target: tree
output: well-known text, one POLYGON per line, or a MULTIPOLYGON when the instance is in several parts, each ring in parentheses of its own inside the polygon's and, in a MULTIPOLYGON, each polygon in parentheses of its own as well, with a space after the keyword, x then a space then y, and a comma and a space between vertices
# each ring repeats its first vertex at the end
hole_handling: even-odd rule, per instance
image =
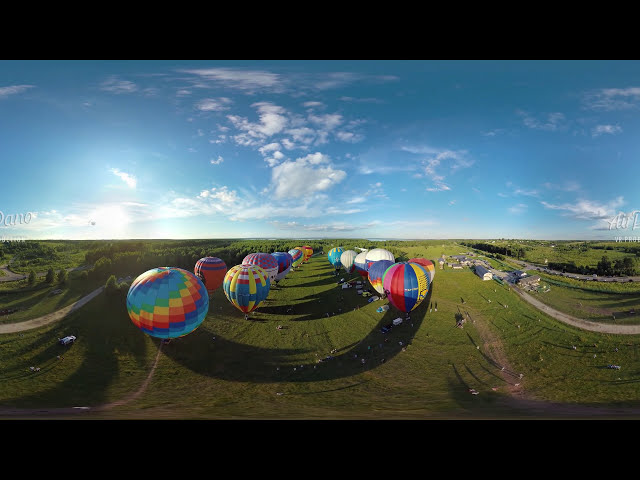
POLYGON ((67 280, 68 276, 68 273, 66 269, 63 268, 59 270, 57 277, 59 283, 61 284, 65 284, 67 280))
POLYGON ((36 278, 36 274, 34 270, 32 269, 31 269, 28 276, 28 283, 29 285, 33 285, 35 282, 36 278))
POLYGON ((112 296, 119 292, 117 282, 115 275, 112 274, 108 279, 105 285, 105 290, 108 296, 112 296))
POLYGON ((47 283, 51 283, 54 281, 55 277, 55 272, 53 268, 51 267, 50 267, 47 272, 46 277, 45 279, 47 283))

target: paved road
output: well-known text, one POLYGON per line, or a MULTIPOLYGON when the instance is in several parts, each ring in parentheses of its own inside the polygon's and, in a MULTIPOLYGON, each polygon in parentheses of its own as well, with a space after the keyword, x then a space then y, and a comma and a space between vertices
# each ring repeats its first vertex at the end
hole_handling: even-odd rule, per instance
POLYGON ((511 288, 522 298, 543 312, 564 323, 586 330, 603 333, 631 335, 640 334, 640 325, 623 325, 607 324, 588 321, 574 317, 559 311, 552 308, 516 287, 512 285, 511 288))
POLYGON ((0 325, 0 334, 13 333, 40 327, 60 320, 70 313, 78 309, 100 294, 104 288, 104 285, 95 290, 74 303, 54 312, 45 315, 37 318, 17 323, 5 324, 0 325))
POLYGON ((509 260, 520 265, 525 270, 535 270, 562 276, 583 280, 605 282, 626 282, 631 281, 636 282, 640 282, 640 276, 610 277, 593 277, 593 275, 585 275, 573 273, 566 273, 530 264, 526 262, 513 259, 509 260))

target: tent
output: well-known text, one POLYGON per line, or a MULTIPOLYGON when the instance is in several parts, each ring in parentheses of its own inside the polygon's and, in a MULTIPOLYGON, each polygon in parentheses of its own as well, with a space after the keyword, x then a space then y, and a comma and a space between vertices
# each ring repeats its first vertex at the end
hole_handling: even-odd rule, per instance
POLYGON ((375 310, 379 313, 382 313, 388 310, 389 310, 389 305, 384 305, 375 310))

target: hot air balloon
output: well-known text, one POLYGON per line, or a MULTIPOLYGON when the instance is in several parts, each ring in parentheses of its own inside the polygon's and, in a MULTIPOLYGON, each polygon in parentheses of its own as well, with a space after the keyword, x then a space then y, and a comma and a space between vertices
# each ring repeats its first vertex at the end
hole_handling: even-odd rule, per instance
POLYGON ((270 254, 261 252, 257 252, 248 255, 243 259, 242 264, 251 264, 260 266, 261 268, 265 270, 269 278, 270 282, 274 282, 276 277, 278 273, 278 263, 276 259, 270 254))
POLYGON ((216 257, 204 257, 197 261, 194 268, 194 272, 203 282, 209 294, 213 293, 217 288, 221 286, 227 271, 227 267, 224 261, 216 257))
POLYGON ((340 269, 341 265, 340 259, 342 254, 345 250, 341 247, 333 247, 328 253, 328 259, 330 263, 334 266, 336 273, 340 269))
POLYGON ((366 252, 362 252, 358 254, 357 254, 355 258, 354 259, 355 271, 363 277, 367 277, 368 276, 367 269, 367 265, 365 261, 366 252))
POLYGON ((430 260, 421 257, 417 257, 407 260, 411 263, 415 263, 419 264, 425 268, 429 274, 430 283, 432 285, 435 274, 435 267, 434 263, 430 260))
POLYGON ((285 252, 275 252, 271 254, 276 260, 278 264, 278 272, 275 278, 276 284, 288 274, 291 268, 292 262, 292 257, 289 253, 285 252))
POLYGON ((390 303, 399 310, 403 312, 409 312, 416 308, 426 297, 430 286, 428 273, 422 266, 414 263, 404 262, 399 262, 388 267, 383 276, 383 285, 384 291, 390 303))
POLYGON ((349 273, 353 273, 355 270, 354 258, 355 260, 357 253, 352 250, 347 250, 342 253, 340 258, 340 262, 343 268, 349 273))
POLYGON ((372 263, 376 261, 383 260, 389 260, 393 263, 395 262, 395 258, 393 254, 389 251, 385 249, 379 248, 375 248, 366 252, 365 257, 365 262, 367 266, 367 271, 372 263))
POLYGON ((313 250, 312 247, 308 246, 302 246, 303 250, 304 258, 303 263, 306 263, 312 255, 313 254, 313 250))
POLYGON ((248 319, 248 314, 258 308, 268 295, 271 283, 265 270, 259 266, 254 264, 243 264, 232 267, 225 276, 223 284, 223 290, 227 298, 234 306, 245 314, 245 319, 248 319))
POLYGON ((300 249, 303 247, 297 247, 293 249, 288 251, 288 252, 292 257, 293 258, 292 267, 298 267, 302 262, 304 258, 303 251, 300 249))
POLYGON ((384 295, 383 282, 383 277, 386 269, 394 263, 389 260, 380 260, 374 262, 369 266, 368 271, 368 275, 369 281, 374 289, 381 295, 384 295))
POLYGON ((207 314, 209 306, 209 296, 206 288, 202 281, 193 273, 176 267, 158 267, 147 271, 138 276, 131 285, 128 291, 126 302, 128 313, 133 323, 145 333, 153 337, 167 339, 180 337, 188 334, 195 330, 203 321, 207 314))

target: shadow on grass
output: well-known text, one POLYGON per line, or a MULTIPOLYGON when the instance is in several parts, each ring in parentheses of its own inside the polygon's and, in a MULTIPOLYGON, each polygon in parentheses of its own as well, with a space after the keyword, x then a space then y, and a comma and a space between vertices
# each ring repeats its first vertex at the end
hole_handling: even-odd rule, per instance
POLYGON ((428 310, 432 292, 431 289, 423 302, 410 313, 412 319, 392 328, 388 333, 384 334, 380 331, 381 327, 392 323, 393 319, 400 316, 404 318, 404 314, 391 307, 383 316, 372 330, 359 341, 346 346, 337 346, 337 352, 328 359, 326 352, 320 358, 321 362, 303 362, 293 365, 293 359, 305 354, 310 355, 311 351, 303 348, 291 349, 270 349, 243 344, 222 338, 212 339, 209 331, 200 329, 172 343, 162 352, 173 360, 198 374, 230 381, 263 383, 278 382, 304 382, 325 381, 357 375, 363 372, 374 369, 383 363, 390 361, 410 345, 428 310))

